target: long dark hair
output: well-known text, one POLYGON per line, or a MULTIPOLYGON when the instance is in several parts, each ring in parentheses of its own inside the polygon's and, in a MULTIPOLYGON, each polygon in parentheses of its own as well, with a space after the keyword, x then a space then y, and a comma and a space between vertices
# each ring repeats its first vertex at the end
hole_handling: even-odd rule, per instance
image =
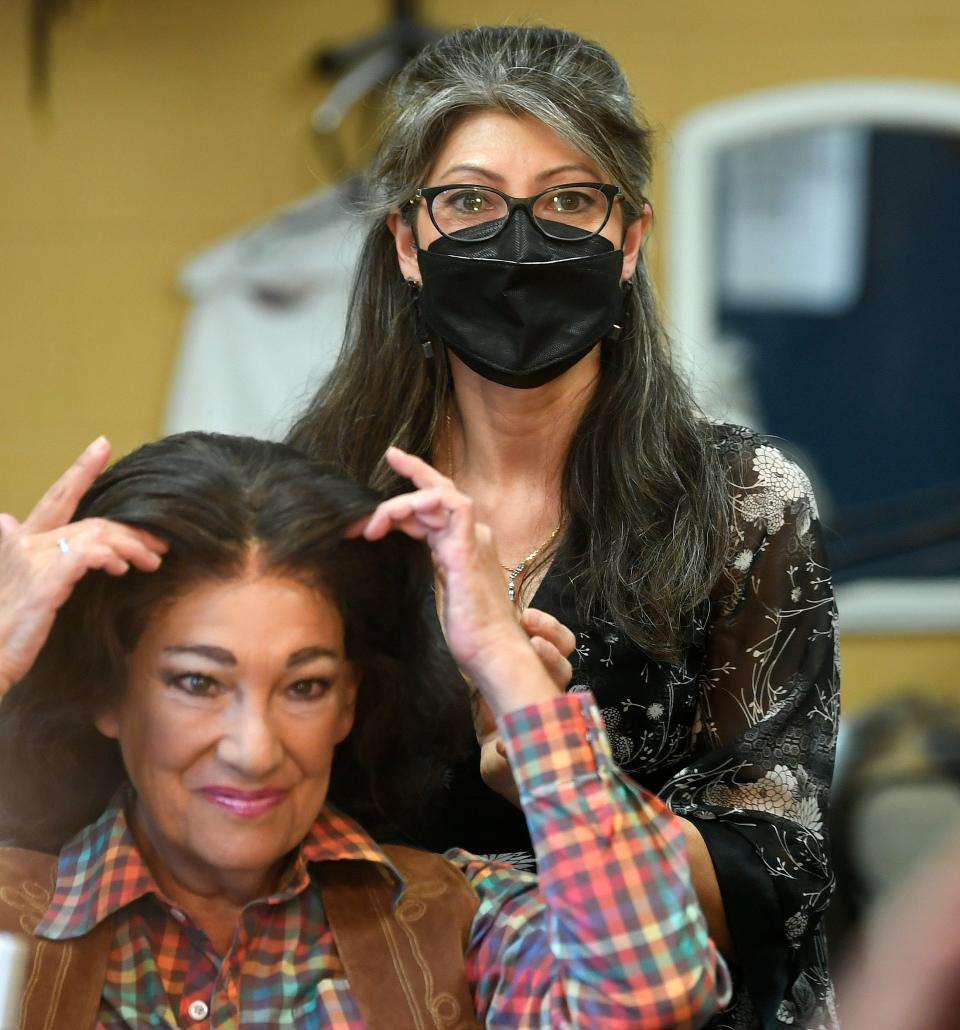
MULTIPOLYGON (((312 456, 335 461, 357 479, 392 493, 401 485, 381 457, 392 443, 429 459, 451 397, 450 372, 442 346, 426 360, 417 342, 411 296, 399 273, 393 237, 384 222, 388 210, 406 211, 449 128, 465 112, 490 109, 534 116, 585 152, 623 192, 625 218, 632 221, 642 210, 652 164, 652 131, 635 115, 633 98, 617 64, 603 48, 570 32, 540 27, 483 27, 450 33, 428 47, 403 70, 392 90, 385 134, 372 174, 380 200, 360 257, 340 360, 289 434, 288 440, 312 456)), ((566 463, 561 500, 574 560, 572 571, 583 616, 600 613, 651 654, 668 658, 678 656, 689 614, 707 598, 726 557, 730 504, 720 460, 684 383, 672 367, 650 282, 641 259, 629 290, 629 328, 619 343, 602 345, 600 381, 574 436, 566 463)))
POLYGON ((416 834, 417 814, 428 805, 429 784, 438 781, 443 739, 435 739, 448 706, 442 683, 456 684, 454 677, 441 677, 424 604, 432 571, 426 546, 395 533, 374 545, 361 539, 344 540, 344 529, 373 508, 379 498, 369 489, 323 469, 286 445, 212 434, 186 433, 149 444, 123 458, 98 478, 81 502, 75 518, 103 517, 147 529, 171 543, 160 569, 152 573, 129 572, 118 579, 99 572, 87 573, 57 616, 53 629, 31 672, 10 690, 0 706, 0 838, 52 852, 101 812, 125 777, 117 743, 99 734, 93 722, 124 690, 126 660, 153 612, 199 581, 241 575, 253 545, 262 569, 295 577, 316 587, 336 604, 344 621, 346 654, 361 674, 355 725, 335 756, 329 798, 381 836, 402 839, 416 834))

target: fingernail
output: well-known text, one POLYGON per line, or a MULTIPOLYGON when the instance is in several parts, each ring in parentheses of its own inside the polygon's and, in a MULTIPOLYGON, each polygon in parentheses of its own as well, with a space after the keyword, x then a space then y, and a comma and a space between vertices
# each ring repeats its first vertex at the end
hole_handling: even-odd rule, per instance
POLYGON ((92 451, 101 449, 109 443, 105 435, 101 434, 89 445, 88 450, 92 451))

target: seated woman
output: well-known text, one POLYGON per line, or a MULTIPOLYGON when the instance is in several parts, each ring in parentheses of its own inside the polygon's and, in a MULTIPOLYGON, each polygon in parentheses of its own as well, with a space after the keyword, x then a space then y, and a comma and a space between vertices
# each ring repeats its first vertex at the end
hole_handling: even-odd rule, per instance
POLYGON ((417 489, 378 505, 372 492, 322 470, 282 444, 187 433, 143 447, 98 476, 68 524, 75 497, 106 457, 102 442, 45 498, 24 525, 0 519, 0 674, 15 682, 0 704, 0 807, 3 837, 19 846, 0 849, 0 929, 31 936, 34 948, 20 1015, 20 1027, 201 1026, 390 1027, 689 1027, 701 1025, 729 995, 728 974, 709 937, 690 881, 682 826, 660 802, 617 772, 595 704, 588 694, 563 694, 515 619, 502 587, 489 530, 475 523, 470 500, 420 459, 392 449, 387 460, 417 489), (496 715, 538 858, 540 878, 454 850, 443 857, 375 842, 343 809, 389 811, 397 802, 426 702, 433 658, 423 599, 431 574, 430 553, 408 537, 426 538, 443 588, 443 614, 450 650, 496 715))

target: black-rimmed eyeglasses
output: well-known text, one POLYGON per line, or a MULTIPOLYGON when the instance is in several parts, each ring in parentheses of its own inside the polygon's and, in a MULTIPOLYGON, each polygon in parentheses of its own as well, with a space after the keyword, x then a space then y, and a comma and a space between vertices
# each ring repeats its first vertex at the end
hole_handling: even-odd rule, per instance
POLYGON ((502 231, 515 209, 523 209, 540 232, 551 239, 564 240, 583 240, 599 234, 609 220, 614 200, 622 193, 617 185, 592 182, 578 182, 554 186, 528 198, 514 198, 492 187, 469 184, 451 184, 418 188, 414 198, 426 201, 428 213, 436 229, 445 237, 474 242, 492 239, 502 231))

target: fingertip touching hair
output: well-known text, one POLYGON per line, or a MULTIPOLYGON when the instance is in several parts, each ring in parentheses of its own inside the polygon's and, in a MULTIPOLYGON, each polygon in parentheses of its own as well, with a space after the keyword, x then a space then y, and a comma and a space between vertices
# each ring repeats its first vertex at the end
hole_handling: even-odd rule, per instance
POLYGON ((122 458, 96 480, 80 503, 74 519, 105 518, 146 529, 169 542, 170 548, 157 572, 130 571, 119 578, 97 571, 86 574, 57 616, 49 638, 31 672, 8 692, 0 707, 0 838, 51 852, 99 815, 125 777, 117 743, 99 734, 93 722, 125 690, 127 658, 152 615, 196 583, 245 575, 253 551, 259 570, 291 576, 319 590, 338 607, 344 624, 346 654, 360 674, 355 726, 335 755, 329 798, 383 836, 409 836, 430 781, 440 778, 424 756, 437 756, 435 734, 445 708, 432 635, 425 617, 425 599, 432 572, 426 546, 395 533, 378 542, 344 538, 344 531, 377 504, 377 494, 311 462, 289 446, 240 437, 185 432, 147 445, 122 458))
MULTIPOLYGON (((558 28, 489 26, 452 32, 427 47, 404 68, 391 88, 382 143, 372 166, 374 218, 359 260, 340 360, 290 432, 288 440, 312 456, 335 461, 357 478, 389 493, 400 489, 399 481, 381 458, 391 443, 429 460, 452 397, 446 350, 438 345, 426 359, 417 340, 412 294, 400 276, 393 237, 384 220, 392 209, 412 219, 414 192, 426 179, 445 136, 458 119, 473 111, 497 110, 536 117, 589 156, 623 192, 626 221, 642 213, 653 162, 653 138, 614 59, 600 45, 558 28)), ((693 611, 706 601, 726 559, 731 504, 713 437, 671 361, 652 288, 641 256, 629 290, 627 327, 619 342, 602 344, 600 382, 570 446, 561 501, 578 560, 573 573, 583 614, 600 613, 650 654, 669 659, 679 656, 693 611)))

